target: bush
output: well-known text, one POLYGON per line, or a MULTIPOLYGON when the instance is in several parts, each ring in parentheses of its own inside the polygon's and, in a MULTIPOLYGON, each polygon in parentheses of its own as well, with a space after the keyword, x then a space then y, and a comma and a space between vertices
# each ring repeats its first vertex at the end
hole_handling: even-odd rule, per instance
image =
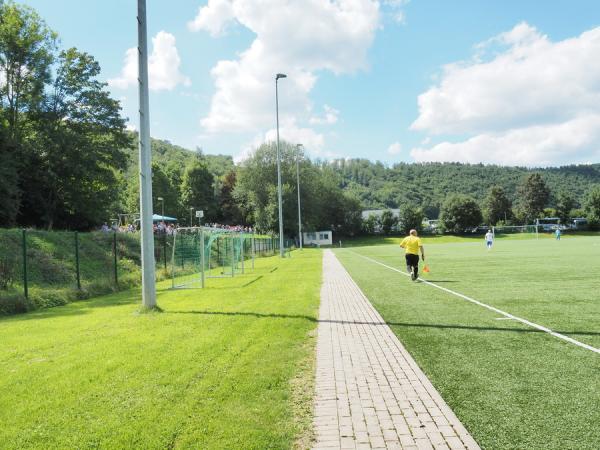
POLYGON ((588 220, 590 229, 596 230, 600 229, 600 184, 591 188, 587 195, 584 208, 586 212, 586 216, 588 220))
POLYGON ((17 261, 15 256, 10 254, 3 254, 0 258, 0 289, 5 290, 9 289, 12 285, 14 281, 16 274, 16 267, 17 261))
POLYGON ((481 224, 482 220, 482 214, 478 204, 473 198, 465 195, 456 194, 449 197, 443 204, 440 216, 444 230, 455 233, 462 233, 481 224))
POLYGON ((401 231, 407 234, 411 229, 415 229, 419 232, 422 232, 423 221, 425 217, 422 209, 408 204, 400 207, 400 215, 399 226, 401 231))
POLYGON ((23 313, 35 309, 36 307, 34 303, 27 299, 21 294, 14 292, 7 295, 3 295, 0 299, 0 315, 4 314, 8 315, 13 314, 23 313))
POLYGON ((395 228, 398 223, 398 219, 394 216, 392 211, 388 209, 389 210, 384 210, 380 218, 380 223, 381 229, 385 235, 389 235, 394 228, 395 228))

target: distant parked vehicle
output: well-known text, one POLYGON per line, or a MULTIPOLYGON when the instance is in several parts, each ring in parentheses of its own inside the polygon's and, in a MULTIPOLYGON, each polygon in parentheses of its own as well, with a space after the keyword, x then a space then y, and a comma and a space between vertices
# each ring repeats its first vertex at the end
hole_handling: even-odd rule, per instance
POLYGON ((585 218, 573 218, 571 223, 570 226, 571 229, 578 230, 586 229, 588 225, 588 220, 585 218))
POLYGON ((539 227, 539 231, 554 231, 560 223, 560 219, 557 217, 544 217, 546 218, 541 218, 537 220, 537 224, 539 227))

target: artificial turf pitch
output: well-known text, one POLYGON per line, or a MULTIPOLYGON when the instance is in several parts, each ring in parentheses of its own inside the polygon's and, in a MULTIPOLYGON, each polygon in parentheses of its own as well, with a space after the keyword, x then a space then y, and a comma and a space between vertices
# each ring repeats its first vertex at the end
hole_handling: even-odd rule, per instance
MULTIPOLYGON (((600 442, 600 355, 515 321, 504 318, 499 314, 422 283, 412 283, 408 277, 358 256, 363 255, 404 271, 403 251, 395 244, 336 250, 337 256, 481 446, 486 449, 599 449, 600 442)), ((546 238, 526 240, 499 239, 490 252, 486 250, 483 242, 429 244, 424 240, 427 261, 432 271, 423 278, 519 317, 552 329, 596 348, 600 348, 600 237, 564 237, 561 241, 546 238)))

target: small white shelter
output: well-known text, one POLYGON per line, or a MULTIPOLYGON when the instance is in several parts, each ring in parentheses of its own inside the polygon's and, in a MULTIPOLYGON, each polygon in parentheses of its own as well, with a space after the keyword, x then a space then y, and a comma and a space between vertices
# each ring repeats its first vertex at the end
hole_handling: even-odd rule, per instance
POLYGON ((332 245, 332 231, 318 231, 316 232, 303 232, 303 245, 307 246, 314 245, 318 246, 325 245, 332 245))

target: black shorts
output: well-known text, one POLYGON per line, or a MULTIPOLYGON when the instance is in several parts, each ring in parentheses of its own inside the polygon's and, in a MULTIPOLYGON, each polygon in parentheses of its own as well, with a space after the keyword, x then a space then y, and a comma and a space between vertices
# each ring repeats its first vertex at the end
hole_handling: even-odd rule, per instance
POLYGON ((406 264, 407 266, 414 267, 418 267, 419 261, 419 255, 411 254, 405 254, 406 264))

